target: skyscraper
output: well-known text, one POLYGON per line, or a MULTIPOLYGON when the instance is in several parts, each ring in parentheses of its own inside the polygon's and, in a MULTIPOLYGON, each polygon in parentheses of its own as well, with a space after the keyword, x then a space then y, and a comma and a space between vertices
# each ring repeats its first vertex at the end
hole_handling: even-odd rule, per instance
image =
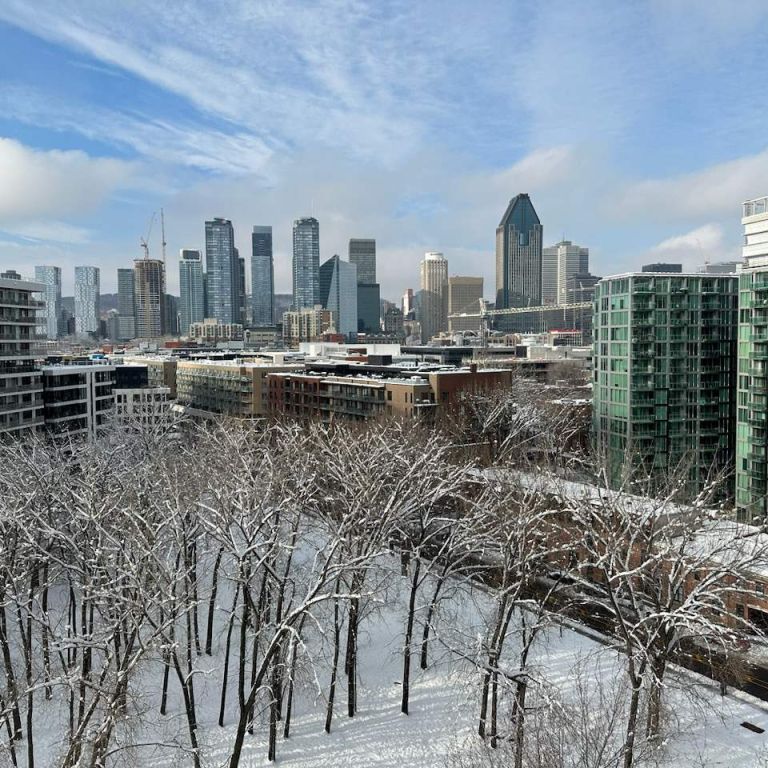
POLYGON ((555 245, 542 249, 542 278, 541 299, 543 305, 561 305, 567 303, 567 282, 574 274, 586 274, 589 270, 589 249, 574 245, 571 241, 563 240, 555 245))
POLYGON ((522 193, 512 198, 496 231, 496 309, 515 307, 541 306, 542 244, 543 229, 528 194, 522 193))
POLYGON ((118 284, 118 327, 120 340, 129 340, 136 337, 136 316, 135 293, 135 274, 133 269, 119 268, 117 272, 118 284))
POLYGON ((100 311, 100 271, 98 267, 92 266, 75 266, 75 273, 74 302, 75 308, 75 329, 77 334, 94 334, 99 331, 100 311))
POLYGON ((202 257, 200 251, 188 249, 180 250, 179 267, 180 293, 179 305, 180 334, 186 336, 189 332, 189 328, 192 323, 200 322, 205 318, 204 283, 202 257))
POLYGON ((376 283, 376 243, 375 239, 350 239, 349 244, 349 262, 357 267, 357 282, 371 284, 376 283))
POLYGON ((350 337, 356 336, 358 329, 358 299, 357 270, 355 265, 342 261, 338 255, 334 255, 320 266, 319 274, 321 302, 324 308, 331 310, 334 314, 334 321, 337 333, 350 337))
POLYGON ((448 312, 448 263, 441 252, 427 252, 421 264, 421 296, 420 317, 422 337, 422 342, 427 343, 435 335, 448 328, 447 316, 448 312))
POLYGON ((274 324, 274 278, 272 232, 272 226, 254 226, 252 236, 252 254, 251 267, 252 289, 252 324, 257 327, 274 324))
POLYGON ((136 324, 136 335, 140 338, 156 338, 162 336, 165 330, 164 326, 165 316, 165 269, 163 261, 155 259, 138 259, 134 262, 135 282, 136 324))
MULTIPOLYGON (((480 301, 483 296, 483 277, 450 276, 448 280, 448 314, 473 313, 477 314, 480 310, 480 301)), ((480 317, 469 318, 449 319, 449 331, 479 331, 481 323, 480 317)))
POLYGON ((319 222, 313 218, 303 218, 295 221, 293 228, 293 305, 295 310, 307 308, 312 308, 320 303, 319 276, 319 222))
POLYGON ((43 335, 49 339, 57 339, 62 335, 61 328, 61 269, 56 266, 35 266, 35 281, 44 285, 43 299, 46 307, 38 311, 38 334, 43 335))
POLYGON ((231 221, 221 218, 215 218, 205 222, 207 294, 207 315, 225 324, 240 322, 239 298, 239 264, 234 242, 234 233, 231 221))
POLYGON ((238 318, 236 322, 244 326, 246 325, 246 281, 245 258, 239 256, 239 250, 235 247, 235 254, 237 262, 237 316, 238 318))

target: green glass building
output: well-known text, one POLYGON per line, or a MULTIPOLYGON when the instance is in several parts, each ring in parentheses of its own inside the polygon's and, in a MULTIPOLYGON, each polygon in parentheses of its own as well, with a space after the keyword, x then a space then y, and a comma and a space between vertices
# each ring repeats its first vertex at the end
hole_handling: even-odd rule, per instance
POLYGON ((739 277, 739 306, 738 351, 739 359, 736 431, 736 496, 737 516, 742 521, 765 521, 768 511, 766 496, 768 489, 768 214, 768 198, 764 197, 744 202, 742 223, 745 237, 743 251, 744 265, 739 277))
MULTIPOLYGON (((593 319, 594 347, 593 396, 593 425, 596 447, 614 486, 622 482, 628 467, 660 485, 675 471, 685 467, 687 492, 692 495, 702 488, 713 472, 732 470, 735 447, 737 302, 738 280, 735 275, 652 273, 632 273, 605 278, 596 285, 593 319)), ((732 476, 726 488, 732 488, 732 476)))

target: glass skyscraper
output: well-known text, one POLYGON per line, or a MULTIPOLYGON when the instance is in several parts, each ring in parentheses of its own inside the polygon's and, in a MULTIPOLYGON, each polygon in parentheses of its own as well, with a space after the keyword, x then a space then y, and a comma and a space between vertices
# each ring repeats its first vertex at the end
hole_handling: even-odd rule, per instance
POLYGON ((337 333, 355 339, 358 329, 358 295, 357 270, 355 265, 341 260, 337 254, 320 266, 319 272, 321 300, 323 307, 334 312, 334 323, 337 333))
POLYGON ((239 290, 239 264, 234 241, 234 233, 231 221, 221 218, 216 218, 205 222, 207 290, 207 316, 226 324, 240 323, 239 290))
POLYGON ((43 335, 49 339, 57 339, 61 334, 61 270, 58 266, 35 266, 35 281, 44 285, 43 298, 45 302, 45 308, 39 311, 37 315, 38 323, 38 334, 43 335))
POLYGON ((100 316, 100 271, 98 267, 92 266, 75 266, 75 275, 74 301, 75 309, 75 327, 76 333, 85 335, 98 333, 100 316))
POLYGON ((496 309, 517 307, 536 306, 542 305, 542 244, 543 228, 528 194, 520 193, 511 200, 496 231, 496 309))
POLYGON ((307 308, 312 308, 320 303, 319 274, 319 222, 314 218, 304 218, 295 220, 293 228, 293 306, 295 310, 307 308))
POLYGON ((118 327, 120 340, 129 340, 136 337, 136 312, 135 289, 135 275, 134 270, 121 268, 117 270, 118 286, 118 327))
POLYGON ((179 302, 180 334, 186 336, 192 323, 201 322, 204 318, 205 305, 204 296, 204 284, 202 260, 201 254, 198 250, 182 249, 180 253, 179 263, 180 297, 179 302))
POLYGON ((254 226, 252 234, 252 252, 251 267, 252 289, 252 325, 257 327, 274 324, 274 279, 273 256, 272 226, 254 226))

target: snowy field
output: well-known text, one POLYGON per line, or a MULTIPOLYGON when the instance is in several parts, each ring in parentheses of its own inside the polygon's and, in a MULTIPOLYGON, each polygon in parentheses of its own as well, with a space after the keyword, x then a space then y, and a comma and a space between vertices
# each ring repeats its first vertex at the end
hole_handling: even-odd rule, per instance
MULTIPOLYGON (((375 608, 364 622, 361 638, 359 712, 353 720, 346 717, 344 679, 341 675, 332 734, 323 733, 327 673, 322 662, 302 672, 290 739, 279 738, 276 764, 290 768, 422 768, 454 765, 457 755, 474 755, 461 765, 489 765, 476 756, 482 744, 477 734, 480 676, 469 661, 458 659, 451 649, 468 649, 480 639, 480 614, 489 607, 482 593, 456 595, 444 606, 438 641, 433 645, 435 663, 425 672, 414 662, 410 716, 400 714, 403 595, 393 595, 386 605, 375 608)), ((739 725, 746 721, 768 730, 768 707, 746 697, 721 697, 716 687, 703 678, 683 672, 668 677, 671 688, 666 691, 665 742, 653 761, 641 764, 664 767, 768 767, 768 734, 757 734, 739 725)), ((600 687, 609 699, 616 680, 621 680, 620 657, 593 640, 571 630, 552 625, 535 645, 533 675, 547 695, 573 699, 582 688, 600 687)), ((158 693, 146 681, 158 679, 158 661, 148 662, 134 690, 134 706, 144 713, 139 733, 136 726, 117 737, 111 764, 148 768, 192 765, 190 755, 185 753, 186 725, 177 685, 171 684, 172 704, 167 718, 157 716, 158 693), (128 742, 147 746, 121 749, 128 742)), ((219 667, 217 655, 200 658, 197 688, 203 767, 226 767, 234 737, 233 708, 223 729, 217 726, 219 667)), ((37 768, 60 766, 63 706, 40 703, 40 709, 49 708, 38 730, 37 768)), ((267 766, 265 726, 257 723, 255 735, 247 737, 242 764, 251 768, 267 766)))

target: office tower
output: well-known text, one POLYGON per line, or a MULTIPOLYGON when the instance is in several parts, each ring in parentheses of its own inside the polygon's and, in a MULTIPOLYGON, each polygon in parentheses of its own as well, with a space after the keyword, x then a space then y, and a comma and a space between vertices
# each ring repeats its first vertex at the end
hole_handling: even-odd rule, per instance
POLYGON ((120 333, 121 332, 120 325, 120 319, 118 311, 115 309, 111 309, 107 311, 106 320, 106 338, 113 342, 121 340, 120 333))
POLYGON ((566 304, 590 302, 594 302, 595 287, 602 278, 588 273, 577 273, 569 277, 566 283, 566 304))
POLYGON ((165 271, 164 264, 161 260, 153 259, 138 259, 134 262, 135 284, 136 319, 136 337, 146 339, 157 338, 163 335, 164 331, 165 309, 165 271))
POLYGON ((427 252, 421 264, 421 308, 420 315, 422 338, 422 343, 428 343, 431 338, 439 333, 448 329, 448 263, 441 252, 427 252))
MULTIPOLYGON (((448 316, 460 313, 473 313, 477 315, 480 311, 483 294, 483 277, 453 276, 448 278, 448 316)), ((481 317, 449 319, 449 331, 480 331, 481 317)))
POLYGON ((221 218, 216 218, 205 222, 206 251, 207 307, 206 316, 227 324, 240 322, 239 298, 239 265, 234 244, 234 233, 231 221, 221 218))
POLYGON ((205 317, 204 279, 201 253, 197 250, 187 249, 180 250, 179 267, 180 292, 179 307, 179 331, 182 336, 188 335, 191 324, 202 321, 205 317))
POLYGON ((400 338, 404 338, 403 314, 399 307, 391 306, 384 312, 384 330, 387 335, 392 335, 400 338))
POLYGON ((349 262, 357 267, 357 279, 359 283, 373 284, 376 283, 376 243, 375 239, 350 239, 348 252, 349 256, 349 262))
POLYGON ((706 274, 734 274, 738 272, 742 266, 742 261, 723 261, 725 262, 708 263, 710 262, 705 263, 698 271, 706 274))
POLYGON ((336 326, 336 332, 348 337, 356 337, 358 330, 358 316, 357 269, 355 265, 342 261, 338 255, 334 255, 320 266, 319 272, 320 288, 320 302, 323 307, 333 312, 336 326))
POLYGON ((597 447, 614 486, 623 482, 626 468, 649 475, 659 487, 682 469, 681 488, 692 494, 698 493, 717 472, 732 469, 735 437, 737 303, 739 283, 735 276, 709 276, 698 274, 634 273, 605 278, 596 285, 593 322, 594 344, 593 369, 593 424, 597 447))
POLYGON ((237 299, 238 303, 237 312, 237 323, 245 325, 246 319, 246 282, 245 259, 239 256, 239 250, 235 247, 235 254, 237 262, 237 299))
POLYGON ((15 278, 0 278, 0 434, 11 433, 18 435, 31 430, 39 430, 43 422, 43 389, 40 371, 35 367, 36 352, 34 341, 34 331, 38 322, 35 314, 45 308, 39 297, 49 286, 36 282, 31 282, 15 278))
POLYGON ((381 330, 381 318, 380 285, 377 283, 357 283, 357 290, 358 331, 367 334, 378 334, 381 330))
POLYGON ((575 274, 583 274, 589 272, 589 249, 574 245, 571 241, 563 240, 555 245, 542 249, 542 278, 541 297, 543 305, 561 305, 567 303, 567 281, 575 274))
POLYGON ((180 336, 179 317, 179 298, 171 294, 164 294, 164 306, 163 327, 165 335, 180 336))
POLYGON ((496 231, 496 308, 501 309, 513 307, 541 306, 542 244, 543 229, 529 196, 523 193, 512 198, 496 231))
POLYGON ((251 268, 252 290, 252 325, 256 327, 272 325, 274 321, 274 279, 273 256, 272 226, 254 226, 252 234, 252 251, 251 268))
POLYGON ((293 306, 295 310, 307 308, 311 309, 320 303, 319 276, 319 222, 313 218, 303 218, 295 221, 293 228, 293 306))
POLYGON ((75 326, 77 335, 97 334, 99 330, 100 308, 100 271, 98 267, 90 266, 77 266, 75 270, 74 303, 75 326))
POLYGON ((38 334, 49 339, 57 339, 62 335, 61 330, 61 270, 58 266, 35 266, 35 281, 44 285, 43 298, 46 306, 38 313, 38 334))
POLYGON ((414 292, 412 288, 408 288, 403 295, 402 298, 401 308, 403 313, 404 318, 410 319, 410 317, 414 312, 415 308, 414 303, 414 292))
POLYGON ((736 420, 736 505, 738 518, 743 521, 765 523, 768 516, 768 197, 764 197, 744 202, 742 221, 745 237, 742 253, 744 260, 742 270, 736 279, 739 283, 739 353, 738 404, 736 420))
POLYGON ((642 273, 661 273, 678 274, 682 273, 682 264, 676 263, 663 263, 653 263, 642 266, 642 273))
POLYGON ((118 284, 118 311, 119 315, 118 326, 120 340, 129 340, 136 337, 136 314, 135 291, 135 274, 133 269, 118 268, 117 272, 118 284))

